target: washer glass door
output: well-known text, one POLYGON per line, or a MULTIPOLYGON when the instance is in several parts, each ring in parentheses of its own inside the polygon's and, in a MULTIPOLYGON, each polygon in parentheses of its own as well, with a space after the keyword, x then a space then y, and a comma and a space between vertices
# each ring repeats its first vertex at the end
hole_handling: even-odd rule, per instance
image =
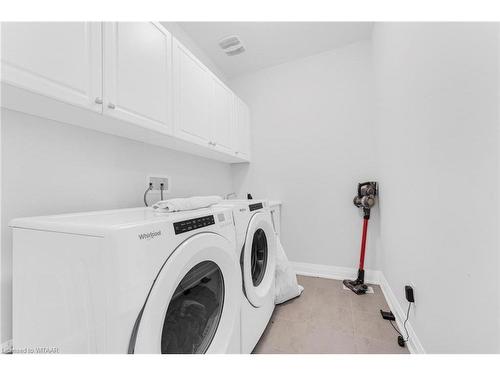
POLYGON ((224 299, 224 281, 220 268, 213 261, 203 261, 192 268, 184 277, 176 288, 167 310, 163 326, 161 340, 161 354, 175 353, 179 354, 186 353, 205 353, 209 346, 216 332, 222 312, 224 299))
POLYGON ((259 227, 253 234, 251 250, 251 264, 252 284, 256 287, 261 283, 265 275, 268 257, 268 243, 267 238, 263 229, 259 227))

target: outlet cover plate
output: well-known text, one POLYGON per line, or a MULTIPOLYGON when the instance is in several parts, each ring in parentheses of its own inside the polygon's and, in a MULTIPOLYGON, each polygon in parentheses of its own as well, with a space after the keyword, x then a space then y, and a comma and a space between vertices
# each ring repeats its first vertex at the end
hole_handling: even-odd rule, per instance
POLYGON ((160 186, 162 182, 164 185, 163 191, 166 192, 170 192, 171 188, 171 179, 169 176, 161 175, 149 175, 151 176, 147 176, 147 186, 148 184, 148 187, 151 182, 153 186, 152 190, 159 191, 160 191, 160 186))

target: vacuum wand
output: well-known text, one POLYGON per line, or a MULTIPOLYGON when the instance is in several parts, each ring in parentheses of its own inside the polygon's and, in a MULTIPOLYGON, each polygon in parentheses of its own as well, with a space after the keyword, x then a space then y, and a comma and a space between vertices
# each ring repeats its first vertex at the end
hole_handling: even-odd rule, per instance
POLYGON ((367 235, 368 221, 370 219, 363 219, 363 229, 362 236, 361 249, 360 260, 359 269, 364 271, 365 248, 366 250, 366 239, 367 235))
POLYGON ((358 271, 358 276, 356 280, 344 280, 343 283, 346 287, 358 295, 365 294, 368 288, 364 282, 364 263, 365 257, 368 222, 370 218, 370 211, 375 203, 375 198, 378 192, 378 187, 376 182, 366 182, 358 184, 358 193, 354 198, 353 202, 356 207, 363 209, 363 225, 361 246, 360 255, 360 259, 358 271))

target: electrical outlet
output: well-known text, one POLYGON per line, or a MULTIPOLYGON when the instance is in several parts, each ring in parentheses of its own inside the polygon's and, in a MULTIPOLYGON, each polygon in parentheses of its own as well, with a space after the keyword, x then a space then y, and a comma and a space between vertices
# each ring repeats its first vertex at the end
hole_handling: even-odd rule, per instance
POLYGON ((170 177, 166 176, 149 176, 148 175, 147 180, 148 187, 151 182, 152 186, 152 190, 154 190, 159 191, 162 183, 163 183, 163 191, 165 192, 169 192, 171 188, 171 181, 170 177))

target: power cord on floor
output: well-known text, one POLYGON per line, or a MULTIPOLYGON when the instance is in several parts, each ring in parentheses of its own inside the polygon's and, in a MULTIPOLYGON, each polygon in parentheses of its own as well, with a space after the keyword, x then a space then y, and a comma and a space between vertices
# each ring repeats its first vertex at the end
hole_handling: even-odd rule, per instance
POLYGON ((409 319, 410 307, 411 309, 412 302, 408 303, 408 307, 405 320, 404 319, 403 327, 405 331, 406 335, 406 339, 404 338, 402 334, 399 330, 393 323, 393 321, 390 321, 390 323, 393 328, 398 334, 398 344, 403 347, 405 344, 409 339, 409 334, 406 325, 409 319))

